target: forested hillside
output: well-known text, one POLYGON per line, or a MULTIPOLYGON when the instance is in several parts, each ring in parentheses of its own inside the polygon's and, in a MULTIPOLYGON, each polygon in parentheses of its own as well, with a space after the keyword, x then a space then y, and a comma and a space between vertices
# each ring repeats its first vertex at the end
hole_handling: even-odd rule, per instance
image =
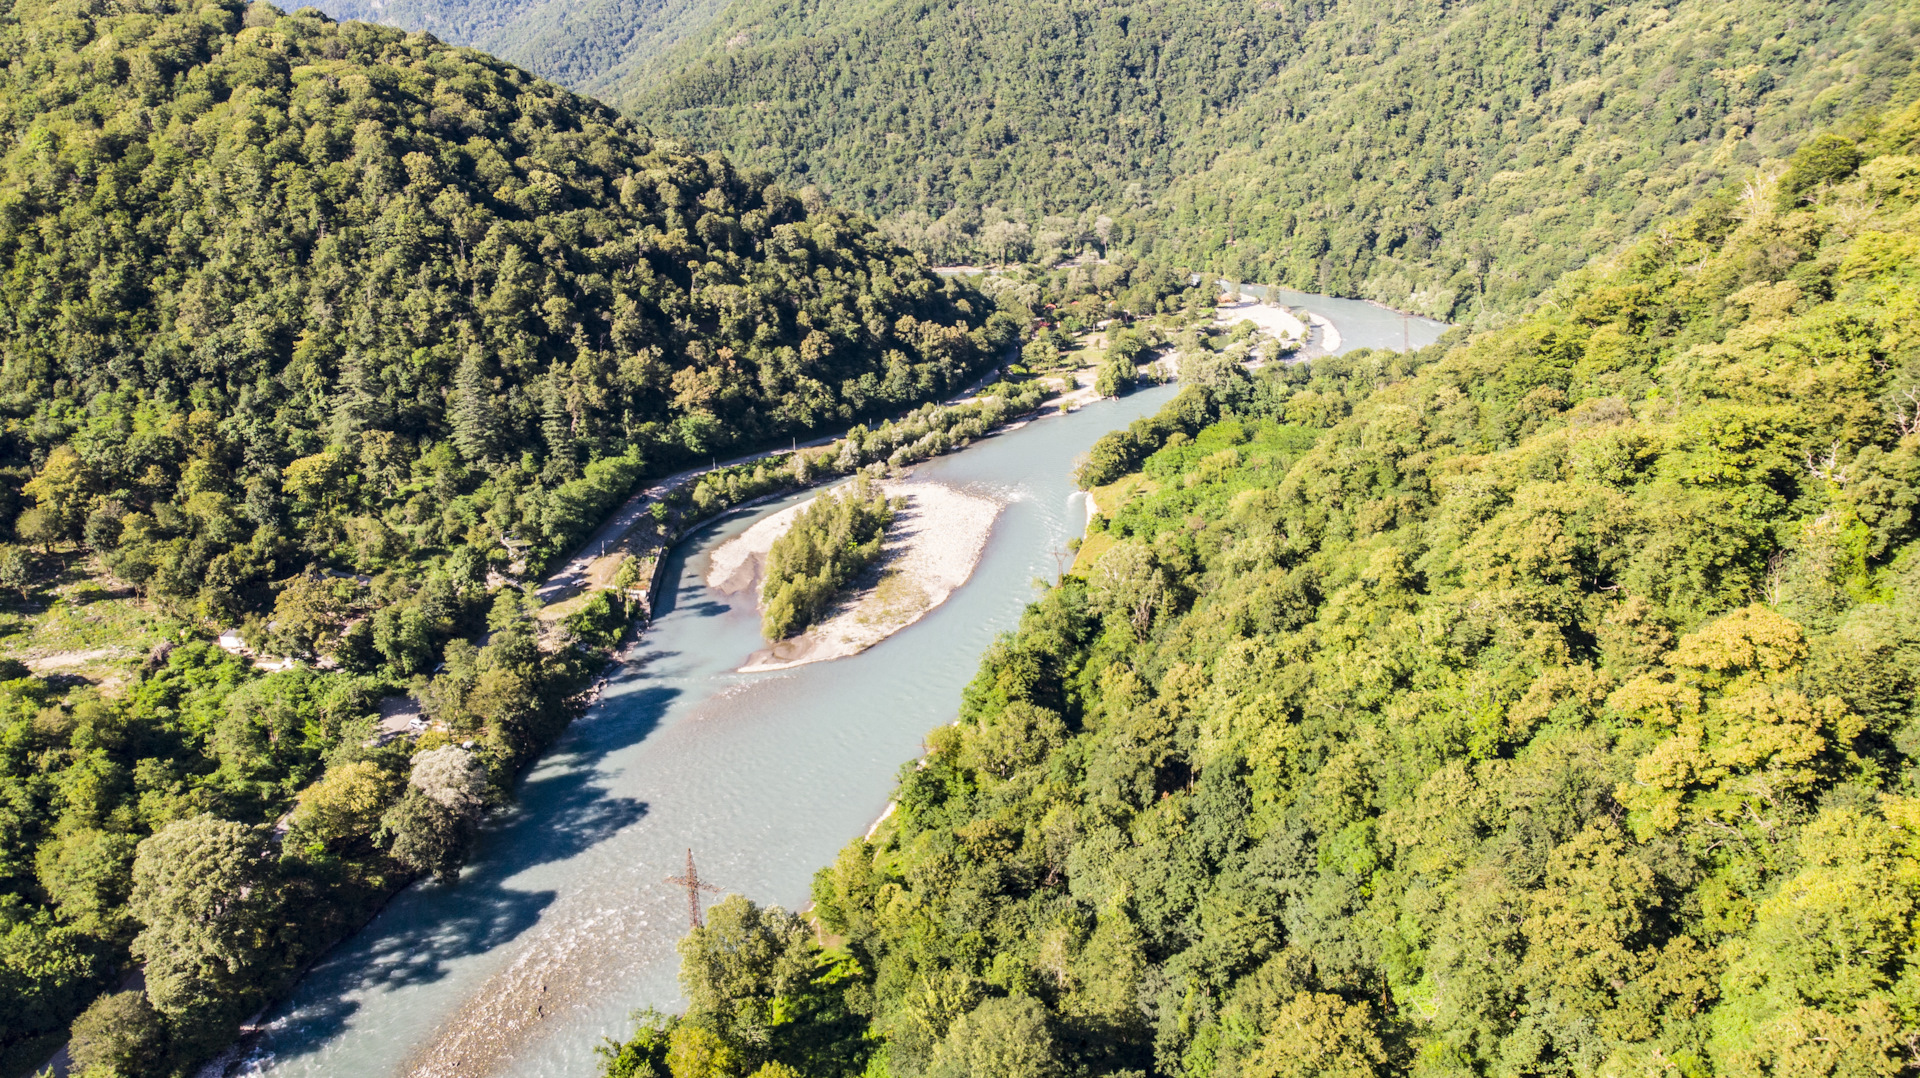
POLYGON ((1101 510, 1076 566, 991 651, 925 760, 903 769, 897 811, 815 878, 825 951, 792 915, 731 900, 683 944, 687 1015, 649 1021, 609 1062, 610 1073, 912 1076, 1150 1074, 1195 1078, 1414 1075, 1894 1076, 1920 1067, 1920 971, 1912 939, 1920 895, 1920 217, 1920 107, 1811 142, 1777 182, 1756 174, 1593 270, 1569 275, 1516 325, 1409 354, 1362 352, 1246 374, 1231 362, 1207 366, 1162 414, 1106 438, 1082 469, 1101 510))
POLYGON ((1684 209, 1731 174, 1792 151, 1807 131, 1883 100, 1911 57, 1920 9, 1908 2, 1770 0, 1588 3, 1494 0, 1438 5, 1359 0, 1153 4, 1122 9, 1075 0, 989 5, 903 0, 741 0, 676 50, 635 70, 615 99, 657 131, 683 134, 884 217, 891 232, 935 261, 1042 259, 1113 245, 1245 279, 1373 299, 1462 322, 1513 314, 1561 275, 1684 209))
POLYGON ((253 5, 73 16, 60 7, 18 5, 5 29, 9 57, 0 130, 11 147, 0 192, 0 353, 12 490, 33 476, 32 517, 36 539, 80 540, 113 553, 124 576, 219 615, 247 610, 265 583, 312 559, 367 571, 460 545, 504 561, 503 538, 530 545, 535 562, 571 542, 637 473, 911 404, 955 386, 999 346, 977 331, 983 313, 856 220, 798 199, 760 173, 654 146, 607 110, 481 56, 389 30, 253 5))
POLYGON ((477 48, 580 92, 599 94, 611 88, 627 73, 702 28, 724 8, 729 0, 592 0, 583 4, 566 0, 326 0, 317 6, 336 19, 378 22, 413 30, 423 30, 452 43, 477 48))
MULTIPOLYGON (((84 639, 62 661, 118 664, 97 678, 0 661, 0 1070, 41 1063, 73 1025, 75 1058, 93 1074, 168 1074, 202 1060, 313 957, 416 876, 455 877, 482 816, 565 723, 630 613, 607 591, 546 616, 517 584, 578 541, 647 474, 913 404, 954 388, 1014 342, 1014 325, 961 285, 941 282, 865 223, 727 162, 657 145, 611 111, 485 56, 398 31, 231 1, 0 2, 0 539, 5 635, 84 639), (231 626, 257 651, 304 661, 262 666, 206 641, 231 626)), ((729 473, 706 493, 709 506, 741 481, 729 473)), ((994 403, 944 420, 981 424, 994 403)))

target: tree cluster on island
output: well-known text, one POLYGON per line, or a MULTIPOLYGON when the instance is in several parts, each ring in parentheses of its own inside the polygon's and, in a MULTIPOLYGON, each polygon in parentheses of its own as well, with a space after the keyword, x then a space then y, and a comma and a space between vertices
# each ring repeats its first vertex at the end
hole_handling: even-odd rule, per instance
POLYGON ((847 586, 881 557, 888 527, 903 504, 903 499, 891 499, 864 473, 846 488, 821 494, 794 519, 787 531, 774 541, 767 556, 761 593, 763 635, 770 641, 779 641, 804 631, 824 616, 847 586))

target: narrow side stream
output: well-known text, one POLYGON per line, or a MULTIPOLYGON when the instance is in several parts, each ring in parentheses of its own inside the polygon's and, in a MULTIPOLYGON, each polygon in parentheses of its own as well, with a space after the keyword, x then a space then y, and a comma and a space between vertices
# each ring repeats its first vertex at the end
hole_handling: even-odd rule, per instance
POLYGON ((724 889, 795 908, 806 904, 811 876, 884 810, 899 766, 920 753, 922 735, 955 714, 959 695, 994 636, 1013 627, 1037 577, 1053 578, 1065 562, 1065 544, 1084 526, 1084 505, 1068 479, 1072 461, 1102 434, 1156 410, 1175 390, 1165 386, 1034 422, 918 468, 916 475, 994 497, 1006 504, 972 580, 926 618, 859 656, 775 673, 744 675, 732 672, 761 643, 750 596, 731 601, 704 586, 706 557, 721 542, 807 493, 707 527, 677 548, 669 564, 661 614, 600 705, 578 721, 525 780, 516 812, 492 825, 458 886, 416 885, 305 979, 276 1018, 248 1073, 276 1076, 518 1075, 587 1078, 597 1067, 591 1048, 604 1036, 624 1034, 629 1011, 649 1004, 672 1008, 678 999, 674 945, 687 928, 686 893, 665 883, 693 848, 702 878, 724 889))

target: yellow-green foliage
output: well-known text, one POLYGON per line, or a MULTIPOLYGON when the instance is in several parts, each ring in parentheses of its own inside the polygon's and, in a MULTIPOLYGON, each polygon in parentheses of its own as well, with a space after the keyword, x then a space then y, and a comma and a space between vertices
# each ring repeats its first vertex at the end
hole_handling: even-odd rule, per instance
POLYGON ((815 913, 870 973, 861 984, 887 1074, 946 1074, 981 1009, 1003 995, 1043 1001, 1057 1068, 1217 1078, 1238 1074, 1891 1075, 1908 1072, 1920 1031, 1920 974, 1911 935, 1920 903, 1920 448, 1913 400, 1920 395, 1920 266, 1902 254, 1920 231, 1920 109, 1884 123, 1857 170, 1783 196, 1762 178, 1559 286, 1520 324, 1408 357, 1366 352, 1275 370, 1182 397, 1160 421, 1118 434, 1102 461, 1140 460, 1153 483, 1096 524, 1108 545, 1087 570, 1046 593, 993 649, 921 768, 904 774, 892 825, 817 876, 815 913))

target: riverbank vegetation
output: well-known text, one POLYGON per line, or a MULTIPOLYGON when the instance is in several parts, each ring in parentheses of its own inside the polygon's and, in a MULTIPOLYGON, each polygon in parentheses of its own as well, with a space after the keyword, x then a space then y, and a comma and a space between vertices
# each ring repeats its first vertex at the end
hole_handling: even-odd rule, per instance
POLYGON ((398 31, 231 1, 65 6, 23 0, 0 11, 0 584, 10 600, 0 650, 19 657, 0 676, 0 1054, 7 1072, 43 1062, 78 1014, 76 1056, 126 1075, 179 1072, 206 1058, 317 954, 417 876, 453 880, 480 819, 565 723, 627 619, 622 600, 604 592, 545 620, 521 584, 576 542, 643 479, 713 455, 909 410, 969 383, 1016 342, 1020 326, 973 289, 932 276, 867 223, 725 161, 656 143, 612 112, 486 57, 398 31), (207 642, 233 627, 244 655, 207 642))
POLYGON ((1920 305, 1920 106, 1813 149, 1785 173, 1824 172, 1798 191, 1753 176, 1598 267, 1568 276, 1519 324, 1408 354, 1363 351, 1254 372, 1225 364, 1153 418, 1105 440, 1082 482, 1138 476, 1092 526, 1105 552, 1046 591, 992 649, 924 759, 902 769, 896 811, 815 878, 813 910, 825 947, 788 915, 736 899, 681 947, 690 1009, 622 1047, 631 1074, 1151 1074, 1198 1078, 1414 1074, 1894 1075, 1910 1070, 1920 1023, 1910 926, 1920 910, 1920 409, 1920 362, 1907 329, 1920 305))
POLYGON ((779 641, 805 630, 825 613, 848 584, 881 557, 887 529, 900 505, 890 500, 864 474, 846 489, 822 493, 796 517, 787 531, 774 541, 768 553, 760 596, 763 609, 762 634, 770 641, 779 641))
MULTIPOLYGON (((126 1076, 186 1069, 228 1043, 241 1020, 289 986, 297 972, 340 936, 362 924, 393 891, 421 874, 453 879, 485 809, 503 803, 515 777, 557 734, 626 619, 610 595, 569 619, 562 631, 544 630, 518 592, 492 598, 470 586, 447 590, 447 606, 406 605, 398 639, 417 631, 428 648, 448 625, 413 626, 426 610, 448 619, 452 631, 491 631, 481 647, 453 636, 439 676, 402 677, 387 663, 324 671, 305 664, 271 672, 173 626, 154 636, 150 653, 121 661, 101 688, 73 674, 37 676, 12 659, 0 683, 0 918, 0 1050, 12 1071, 45 1062, 75 1015, 73 1053, 126 1076), (381 728, 382 703, 401 700, 411 686, 432 722, 423 730, 381 728), (112 993, 134 961, 144 970, 144 990, 112 993)), ((77 573, 51 608, 23 628, 27 637, 75 601, 97 611, 135 600, 103 593, 77 573)))
POLYGON ((998 326, 1018 326, 1030 349, 1036 342, 1054 350, 1048 366, 1038 371, 1016 362, 992 372, 998 378, 959 403, 925 404, 874 425, 856 424, 834 442, 704 471, 691 485, 671 491, 653 513, 663 535, 680 534, 688 523, 706 520, 734 506, 859 472, 876 463, 897 470, 965 446, 1072 388, 1044 375, 1072 370, 1078 364, 1061 356, 1060 349, 1082 350, 1097 326, 1110 326, 1102 362, 1110 369, 1110 387, 1121 393, 1138 378, 1138 362, 1168 337, 1163 326, 1185 326, 1193 319, 1210 329, 1211 280, 1190 283, 1190 275, 1173 273, 1127 259, 1116 265, 1071 267, 1051 272, 994 273, 977 281, 978 291, 994 303, 998 326), (1141 319, 1139 330, 1119 327, 1141 319))

